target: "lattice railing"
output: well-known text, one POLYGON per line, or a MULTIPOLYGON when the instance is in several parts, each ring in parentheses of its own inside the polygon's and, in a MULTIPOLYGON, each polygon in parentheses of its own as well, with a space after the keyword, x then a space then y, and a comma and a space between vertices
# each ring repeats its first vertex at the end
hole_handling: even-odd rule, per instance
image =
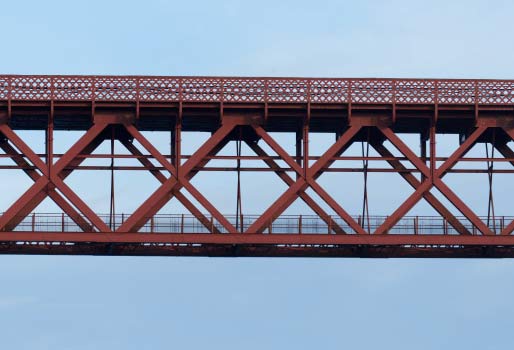
POLYGON ((276 103, 318 103, 329 104, 333 103, 376 104, 427 104, 476 105, 514 105, 514 81, 506 80, 440 80, 418 79, 377 79, 281 78, 200 77, 100 76, 21 76, 5 75, 0 77, 0 100, 29 101, 51 100, 58 101, 102 101, 179 102, 276 103))

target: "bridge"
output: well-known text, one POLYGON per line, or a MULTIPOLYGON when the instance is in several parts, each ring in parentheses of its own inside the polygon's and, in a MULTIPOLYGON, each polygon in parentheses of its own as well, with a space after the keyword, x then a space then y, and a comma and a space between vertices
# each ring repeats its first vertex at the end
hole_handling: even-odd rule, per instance
POLYGON ((493 195, 490 191, 488 213, 477 213, 445 183, 444 176, 450 173, 487 173, 490 181, 482 184, 489 187, 494 173, 511 174, 513 170, 494 168, 496 162, 514 165, 514 152, 508 145, 514 138, 514 81, 501 80, 358 79, 118 76, 32 76, 0 75, 0 159, 9 159, 12 164, 0 166, 0 170, 16 170, 33 181, 32 186, 0 214, 0 254, 54 254, 233 256, 374 257, 514 257, 514 211, 508 216, 495 216, 493 195), (160 186, 132 213, 116 213, 115 206, 116 192, 112 186, 110 213, 98 213, 64 181, 71 173, 86 169, 122 172, 147 171, 160 182, 160 186), (396 173, 414 190, 401 205, 382 216, 370 215, 365 186, 362 214, 349 213, 317 180, 326 173, 361 172, 365 180, 368 173, 396 173), (240 172, 263 172, 272 172, 287 185, 287 190, 261 213, 242 213, 240 172), (190 180, 202 171, 237 172, 237 210, 233 213, 221 213, 190 180), (55 131, 79 131, 83 135, 64 153, 54 153, 55 131), (191 154, 183 154, 183 133, 208 132, 211 136, 191 154), (437 138, 442 134, 458 135, 460 141, 451 155, 443 157, 437 153, 437 138), (322 154, 312 154, 309 136, 320 134, 333 134, 334 143, 322 154), (35 152, 21 134, 22 129, 45 133, 45 153, 35 152), (136 159, 141 166, 86 166, 84 161, 95 159, 136 159), (143 134, 150 131, 169 135, 170 148, 166 153, 159 149, 143 134), (284 215, 285 210, 297 199, 302 200, 316 215, 284 215), (426 201, 439 216, 408 216, 409 211, 420 201, 426 201), (95 154, 100 144, 120 142, 130 154, 123 153, 95 154), (52 199, 62 211, 58 213, 39 213, 34 210, 47 198, 52 199), (465 157, 469 150, 478 143, 489 145, 491 152, 485 157, 465 157), (189 213, 160 213, 162 209, 174 197, 189 213), (295 153, 287 152, 277 132, 295 135, 295 153), (363 145, 362 156, 349 156, 344 153, 355 142, 363 145), (230 160, 238 162, 234 167, 208 167, 212 160, 230 160), (421 147, 414 149, 407 145, 404 135, 418 135, 421 147), (234 142, 238 151, 234 156, 220 155, 220 150, 234 142), (262 162, 265 167, 243 167, 241 160, 262 162), (240 154, 242 143, 254 152, 252 156, 240 154), (333 166, 356 161, 363 162, 361 167, 333 166), (369 166, 375 161, 388 163, 388 169, 369 166), (453 208, 433 194, 434 189, 438 191, 453 208), (486 170, 475 165, 480 162, 489 164, 486 170), (457 164, 464 162, 472 165, 456 169, 457 164), (369 156, 371 147, 380 157, 369 156))

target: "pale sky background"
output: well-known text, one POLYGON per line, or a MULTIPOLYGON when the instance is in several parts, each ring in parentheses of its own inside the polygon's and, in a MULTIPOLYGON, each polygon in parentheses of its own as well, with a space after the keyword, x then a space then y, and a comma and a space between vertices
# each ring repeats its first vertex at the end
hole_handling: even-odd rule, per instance
MULTIPOLYGON (((414 349, 506 349, 511 342, 514 282, 514 264, 511 260, 249 259, 0 256, 0 326, 3 346, 7 349, 241 349, 342 349, 414 349)), ((362 77, 514 78, 514 58, 512 17, 514 5, 511 1, 261 1, 252 3, 233 1, 179 1, 139 1, 12 1, 1 4, 0 19, 2 30, 0 73, 19 74, 121 74, 362 77)), ((412 191, 397 175, 371 175, 370 180, 370 210, 375 214, 388 214, 412 191), (376 190, 380 183, 388 183, 390 190, 376 190)), ((131 212, 157 185, 148 174, 117 176, 119 211, 131 212), (134 180, 145 185, 133 189, 134 180)), ((234 213, 235 187, 225 174, 208 174, 193 181, 223 213, 234 213)), ((360 213, 361 174, 350 175, 341 178, 321 177, 319 182, 353 213, 360 213)), ((244 190, 244 213, 260 213, 286 188, 271 173, 258 179, 244 174, 243 183, 260 181, 269 191, 244 190)), ((480 214, 485 214, 487 199, 483 190, 474 190, 485 181, 485 174, 464 176, 447 175, 446 182, 480 214)), ((95 191, 91 191, 91 175, 72 175, 67 182, 99 212, 107 212, 108 182, 95 177, 95 191)), ((0 173, 0 212, 29 187, 31 181, 15 172, 0 173)), ((512 216, 510 202, 514 188, 506 175, 495 178, 497 212, 512 216)), ((322 152, 334 138, 317 135, 311 141, 311 147, 322 152)), ((456 136, 440 137, 441 155, 456 147, 456 136)), ((63 151, 79 133, 56 134, 56 141, 63 151)), ((33 147, 43 150, 43 137, 35 133, 21 133, 33 147)), ((192 152, 206 135, 187 135, 185 152, 192 152)), ((164 151, 170 142, 161 135, 147 134, 164 151)), ((411 213, 433 214, 427 206, 422 204, 411 213)), ((295 145, 290 137, 279 135, 291 151, 295 145)), ((288 213, 303 213, 304 207, 294 204, 288 213)), ((45 203, 38 211, 52 211, 52 203, 45 203)), ((180 210, 171 203, 164 210, 169 213, 180 210)), ((413 149, 417 149, 416 138, 406 137, 413 149)), ((483 144, 471 153, 484 156, 483 144)), ((224 153, 235 152, 233 144, 224 153)))

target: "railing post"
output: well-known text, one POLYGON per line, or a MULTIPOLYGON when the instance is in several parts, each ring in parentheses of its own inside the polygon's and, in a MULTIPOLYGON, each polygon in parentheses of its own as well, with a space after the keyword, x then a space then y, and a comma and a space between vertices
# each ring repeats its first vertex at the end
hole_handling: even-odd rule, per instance
POLYGON ((434 87, 435 91, 434 92, 434 115, 435 123, 437 123, 438 116, 439 110, 438 111, 439 105, 439 81, 437 80, 435 80, 434 87))
POLYGON ((210 230, 211 232, 209 233, 214 233, 214 219, 212 215, 211 214, 210 223, 210 230))
POLYGON ((152 216, 150 220, 150 232, 153 233, 154 231, 154 216, 152 216))
POLYGON ((307 104, 309 107, 310 109, 311 97, 311 83, 312 83, 311 79, 308 79, 306 83, 306 98, 307 104))
POLYGON ((225 79, 221 78, 220 81, 220 101, 222 105, 225 101, 224 93, 225 83, 225 79))
POLYGON ((331 234, 332 230, 332 219, 329 215, 328 220, 328 234, 331 234))
POLYGON ((264 102, 266 105, 267 106, 268 101, 268 97, 269 83, 268 79, 264 79, 264 102))
POLYGON ((180 78, 178 80, 179 87, 178 90, 179 98, 179 102, 183 102, 183 80, 184 79, 180 78))
POLYGON ((475 121, 477 121, 479 116, 479 93, 478 84, 478 80, 475 80, 474 85, 474 96, 475 114, 475 121))
POLYGON ((140 116, 140 78, 138 77, 136 77, 136 120, 138 120, 140 116))
POLYGON ((32 232, 35 232, 35 213, 33 213, 32 216, 32 232))
POLYGON ((8 77, 8 87, 7 94, 8 104, 7 109, 8 109, 7 113, 8 113, 7 117, 9 121, 11 119, 12 111, 12 88, 13 90, 12 83, 12 77, 8 77))
POLYGON ((180 231, 183 235, 184 231, 184 214, 181 215, 181 220, 180 231))
POLYGON ((96 105, 97 84, 97 80, 96 76, 92 78, 91 85, 91 107, 92 119, 94 120, 96 105))
POLYGON ((352 114, 352 93, 353 95, 352 88, 353 81, 354 80, 350 79, 348 81, 348 99, 347 104, 348 112, 347 110, 348 116, 348 124, 350 124, 351 126, 352 114))
POLYGON ((54 99, 54 78, 52 75, 50 78, 50 102, 53 103, 54 99))
POLYGON ((299 224, 298 222, 299 228, 299 234, 302 234, 302 215, 300 215, 299 218, 299 224))
POLYGON ((396 80, 393 80, 392 83, 392 119, 393 125, 396 121, 396 80))
POLYGON ((61 216, 61 226, 62 232, 65 232, 65 220, 64 213, 62 213, 61 216))
POLYGON ((419 229, 418 224, 419 226, 418 216, 415 216, 414 219, 414 234, 418 234, 419 233, 419 229))
POLYGON ((264 121, 267 121, 268 119, 268 96, 269 84, 268 79, 265 79, 264 82, 264 121))

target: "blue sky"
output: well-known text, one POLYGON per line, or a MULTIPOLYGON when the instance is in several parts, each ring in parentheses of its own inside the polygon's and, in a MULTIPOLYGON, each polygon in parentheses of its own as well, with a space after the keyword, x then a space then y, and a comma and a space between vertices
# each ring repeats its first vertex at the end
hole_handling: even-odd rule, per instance
MULTIPOLYGON (((362 349, 388 348, 405 349, 465 348, 470 349, 505 349, 509 343, 514 303, 509 296, 514 290, 514 263, 509 260, 373 260, 156 258, 0 256, 0 328, 5 349, 198 349, 207 347, 225 349, 343 348, 362 349)), ((513 78, 514 56, 512 19, 513 1, 261 1, 257 2, 219 1, 89 1, 78 2, 62 1, 12 1, 3 3, 0 18, 2 29, 0 73, 37 74, 114 74, 384 77, 513 78)), ((464 181, 448 176, 448 182, 482 214, 486 200, 483 193, 466 190, 485 179, 472 176, 464 181)), ((13 176, 1 174, 0 208, 6 208, 31 182, 27 179, 18 179, 19 187, 6 182, 13 176)), ((513 186, 504 175, 495 186, 500 212, 508 216, 513 186)), ((371 199, 371 209, 381 214, 400 202, 393 192, 381 191, 371 199)), ((249 190, 245 210, 257 212, 262 194, 249 190)), ((138 203, 122 190, 121 210, 129 211, 138 203)), ((90 189, 79 178, 70 177, 70 185, 87 196, 90 189)), ((98 209, 105 212, 105 194, 88 194, 98 209)), ((226 187, 214 187, 204 181, 204 189, 212 199, 226 187)), ((216 203, 225 213, 236 207, 222 201, 216 203)), ((42 148, 42 141, 35 134, 30 145, 42 148)), ((141 186, 140 197, 157 185, 141 186)), ((59 141, 62 148, 73 139, 71 135, 59 141)), ((167 141, 150 134, 163 148, 167 141)), ((347 202, 347 206, 358 212, 358 203, 347 202)), ((191 136, 187 146, 194 150, 195 136, 191 136)), ((326 147, 323 138, 318 138, 316 147, 326 147)), ((374 178, 376 184, 385 179, 374 178)))

